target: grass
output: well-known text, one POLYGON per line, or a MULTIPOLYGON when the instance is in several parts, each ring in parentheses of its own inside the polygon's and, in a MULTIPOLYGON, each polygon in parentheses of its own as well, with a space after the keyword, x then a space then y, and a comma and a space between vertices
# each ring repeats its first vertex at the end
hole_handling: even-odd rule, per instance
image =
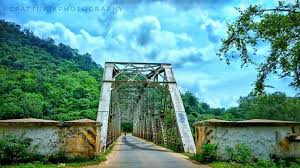
POLYGON ((245 144, 237 144, 234 149, 225 147, 229 157, 231 158, 229 160, 225 161, 220 160, 220 157, 218 157, 216 151, 217 147, 212 144, 206 144, 201 146, 201 153, 193 155, 189 158, 195 160, 202 163, 209 163, 208 165, 213 168, 300 168, 300 162, 299 158, 298 160, 294 158, 274 158, 270 160, 266 160, 255 158, 250 148, 245 144))
POLYGON ((56 164, 50 163, 45 163, 37 161, 35 162, 25 163, 10 165, 1 166, 1 163, 0 166, 2 168, 48 168, 67 167, 79 167, 83 166, 96 165, 102 162, 107 160, 107 156, 111 153, 115 143, 114 143, 103 153, 102 153, 94 158, 90 159, 81 159, 66 163, 60 163, 56 164))
POLYGON ((287 164, 278 165, 275 164, 268 161, 264 161, 265 164, 262 164, 262 161, 259 165, 259 163, 247 163, 245 164, 233 162, 215 162, 208 164, 210 167, 215 168, 300 168, 300 160, 293 162, 288 163, 289 166, 285 165, 287 164))
POLYGON ((60 167, 59 164, 55 164, 45 163, 37 161, 36 162, 26 163, 17 164, 13 165, 6 165, 2 167, 4 168, 55 168, 60 167))
POLYGON ((215 168, 241 168, 246 166, 244 165, 239 163, 231 162, 216 162, 208 164, 210 167, 215 168))

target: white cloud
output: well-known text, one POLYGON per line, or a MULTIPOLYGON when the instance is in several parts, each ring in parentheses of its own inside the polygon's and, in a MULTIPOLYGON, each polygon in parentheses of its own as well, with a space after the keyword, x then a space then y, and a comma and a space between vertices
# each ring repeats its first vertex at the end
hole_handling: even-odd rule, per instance
POLYGON ((31 21, 24 25, 28 28, 32 30, 33 30, 34 34, 40 37, 45 38, 51 37, 52 38, 57 42, 59 42, 66 43, 75 48, 78 48, 79 46, 79 42, 77 39, 76 35, 62 24, 63 23, 51 23, 43 21, 31 21))
POLYGON ((102 36, 92 36, 90 33, 83 29, 82 28, 78 34, 77 34, 73 32, 68 28, 66 27, 61 23, 56 22, 54 23, 42 21, 31 21, 25 24, 25 26, 34 32, 34 34, 40 37, 45 38, 51 37, 52 38, 58 43, 62 43, 70 45, 73 48, 79 49, 80 53, 84 53, 88 52, 94 54, 99 48, 103 48, 105 44, 102 36))

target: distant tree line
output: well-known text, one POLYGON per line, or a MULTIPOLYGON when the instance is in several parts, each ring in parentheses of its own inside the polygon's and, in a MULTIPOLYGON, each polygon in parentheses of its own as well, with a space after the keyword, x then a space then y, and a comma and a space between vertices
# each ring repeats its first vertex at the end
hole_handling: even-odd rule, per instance
POLYGON ((284 94, 285 93, 277 92, 269 94, 264 94, 257 96, 250 94, 245 97, 240 97, 237 107, 232 107, 227 109, 223 108, 212 108, 207 104, 199 101, 197 97, 190 92, 186 92, 185 94, 182 94, 182 97, 189 121, 191 125, 195 122, 201 120, 212 119, 212 118, 228 120, 234 120, 257 119, 284 120, 300 121, 300 97, 289 97, 284 94))

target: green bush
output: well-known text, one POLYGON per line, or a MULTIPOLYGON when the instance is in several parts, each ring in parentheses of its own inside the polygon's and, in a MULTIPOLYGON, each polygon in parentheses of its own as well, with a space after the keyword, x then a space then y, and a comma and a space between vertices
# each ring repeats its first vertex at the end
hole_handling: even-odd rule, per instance
POLYGON ((226 150, 228 157, 229 160, 233 160, 234 158, 234 149, 228 146, 226 146, 225 150, 226 150))
POLYGON ((275 164, 273 161, 269 160, 258 160, 254 165, 255 167, 262 168, 277 168, 276 162, 275 164))
POLYGON ((291 163, 289 168, 299 168, 300 167, 300 163, 296 164, 298 163, 291 163))
POLYGON ((251 162, 252 158, 252 152, 250 148, 245 144, 237 144, 236 147, 235 160, 240 163, 247 163, 251 162))
POLYGON ((210 163, 217 160, 217 145, 215 144, 205 144, 203 145, 202 145, 201 149, 201 153, 199 154, 194 155, 193 158, 194 159, 201 162, 210 163))
POLYGON ((232 148, 228 146, 227 145, 225 150, 226 150, 229 161, 235 161, 239 163, 250 163, 253 159, 252 150, 245 144, 238 144, 234 147, 236 148, 232 148))
MULTIPOLYGON (((251 150, 246 144, 238 144, 234 148, 227 146, 226 145, 226 150, 228 157, 229 160, 225 161, 227 162, 222 162, 218 161, 210 164, 208 165, 214 168, 300 168, 300 160, 299 160, 292 158, 288 159, 276 158, 271 160, 267 160, 255 159, 251 150)), ((200 161, 201 157, 202 159, 202 153, 196 156, 199 158, 191 158, 200 161)))
POLYGON ((32 140, 29 138, 25 138, 22 136, 19 137, 8 135, 4 136, 0 139, 0 162, 1 164, 14 163, 25 162, 30 161, 35 159, 40 158, 37 154, 33 154, 33 153, 29 151, 29 147, 32 140))

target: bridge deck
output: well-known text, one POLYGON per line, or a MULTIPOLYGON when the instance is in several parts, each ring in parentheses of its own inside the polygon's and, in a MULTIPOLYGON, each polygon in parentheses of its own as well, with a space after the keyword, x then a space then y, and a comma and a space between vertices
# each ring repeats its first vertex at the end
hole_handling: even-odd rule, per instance
POLYGON ((127 135, 125 140, 124 136, 119 137, 113 151, 108 158, 108 160, 101 164, 97 166, 92 167, 107 168, 155 168, 172 168, 176 167, 185 168, 209 168, 208 166, 195 164, 190 161, 184 156, 180 154, 176 153, 170 152, 163 148, 130 135, 127 135))

